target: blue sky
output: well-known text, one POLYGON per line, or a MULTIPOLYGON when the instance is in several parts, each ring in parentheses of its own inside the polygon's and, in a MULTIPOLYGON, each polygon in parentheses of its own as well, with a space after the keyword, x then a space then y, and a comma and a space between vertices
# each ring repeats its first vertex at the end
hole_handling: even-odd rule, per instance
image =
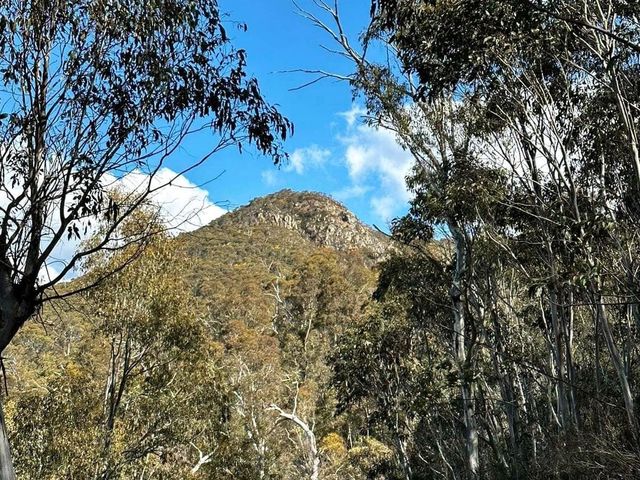
MULTIPOLYGON (((322 70, 345 74, 351 73, 352 66, 344 58, 326 51, 320 45, 332 46, 328 35, 297 14, 293 0, 219 0, 221 9, 229 14, 227 32, 232 38, 235 46, 247 50, 249 72, 259 79, 263 95, 295 124, 295 135, 286 142, 285 149, 290 153, 290 162, 277 169, 271 160, 246 149, 241 155, 235 147, 222 151, 203 165, 183 176, 176 175, 200 160, 218 141, 212 134, 203 132, 189 138, 156 175, 148 175, 157 166, 152 162, 147 169, 133 170, 122 176, 104 176, 105 186, 123 191, 155 191, 148 198, 156 204, 170 231, 175 234, 201 227, 228 210, 244 205, 252 199, 284 188, 323 192, 342 202, 366 223, 387 229, 390 220, 406 212, 409 198, 404 179, 412 165, 411 157, 399 147, 390 132, 374 129, 361 123, 362 110, 347 83, 326 80, 300 90, 291 91, 314 78, 307 75, 283 72, 299 69, 322 70), (234 27, 234 21, 247 23, 246 33, 234 27)), ((355 41, 368 21, 370 0, 342 0, 342 19, 349 37, 355 41)), ((41 274, 46 279, 55 278, 73 255, 80 242, 75 238, 58 243, 41 274)), ((301 7, 319 12, 313 0, 299 0, 301 7)), ((50 224, 54 230, 59 219, 52 217, 50 224)), ((78 272, 72 271, 66 277, 70 278, 78 272)), ((87 237, 95 231, 89 229, 87 237)))
MULTIPOLYGON (((292 0, 220 0, 221 10, 228 13, 229 21, 246 22, 248 30, 243 32, 231 26, 227 29, 236 47, 243 48, 248 52, 248 71, 259 79, 263 95, 295 124, 295 135, 284 144, 292 162, 277 169, 270 160, 250 151, 241 155, 231 148, 219 154, 204 166, 188 174, 189 180, 195 184, 205 183, 223 173, 219 178, 205 185, 210 200, 228 209, 245 204, 253 198, 285 188, 324 192, 342 202, 364 221, 384 228, 390 219, 406 211, 408 196, 402 180, 411 164, 409 156, 399 148, 390 132, 377 131, 359 122, 360 103, 353 99, 351 88, 344 82, 325 80, 300 90, 290 91, 314 78, 307 75, 283 72, 298 69, 320 69, 340 73, 350 73, 351 64, 337 55, 326 52, 320 45, 331 46, 331 41, 325 33, 297 14, 292 0)), ((369 12, 369 0, 342 0, 341 11, 345 26, 354 40, 366 24, 369 12)), ((198 157, 198 153, 206 149, 209 139, 201 136, 184 144, 174 170, 182 163, 198 157)), ((300 0, 299 5, 318 13, 311 0, 300 0)))

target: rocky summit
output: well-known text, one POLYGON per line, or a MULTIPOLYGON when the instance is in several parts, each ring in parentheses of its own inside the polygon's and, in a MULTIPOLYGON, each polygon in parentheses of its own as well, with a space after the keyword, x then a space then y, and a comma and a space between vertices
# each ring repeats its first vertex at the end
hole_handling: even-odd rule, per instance
POLYGON ((287 189, 255 199, 248 204, 215 220, 210 227, 223 227, 231 225, 251 227, 262 225, 291 231, 319 246, 331 248, 341 252, 358 251, 374 263, 386 257, 392 244, 385 235, 364 224, 351 212, 346 207, 329 196, 313 192, 296 192, 287 189))

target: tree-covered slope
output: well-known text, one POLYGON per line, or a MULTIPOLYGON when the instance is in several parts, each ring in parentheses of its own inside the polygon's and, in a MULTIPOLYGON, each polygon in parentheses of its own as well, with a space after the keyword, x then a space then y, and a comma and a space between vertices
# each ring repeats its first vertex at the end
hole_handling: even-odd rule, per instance
MULTIPOLYGON (((376 263, 391 246, 385 237, 362 224, 340 204, 320 194, 285 191, 254 201, 195 232, 172 239, 157 237, 137 261, 88 293, 54 304, 42 313, 42 323, 25 328, 7 355, 9 390, 6 412, 13 440, 16 466, 21 478, 142 478, 295 479, 321 469, 324 478, 365 478, 368 470, 385 461, 389 452, 376 445, 350 439, 347 418, 337 414, 329 358, 344 330, 364 315, 376 282, 376 263), (378 460, 369 460, 369 449, 378 460)), ((96 275, 118 258, 106 258, 96 262, 88 276, 96 275)))

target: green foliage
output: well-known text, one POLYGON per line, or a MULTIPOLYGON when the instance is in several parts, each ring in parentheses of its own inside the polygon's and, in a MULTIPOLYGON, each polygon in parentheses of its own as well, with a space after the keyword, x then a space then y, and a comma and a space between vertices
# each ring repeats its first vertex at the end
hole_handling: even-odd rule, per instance
MULTIPOLYGON (((190 441, 210 437, 220 405, 217 387, 219 376, 215 369, 220 350, 202 328, 201 315, 184 282, 175 272, 184 259, 177 252, 173 243, 167 238, 155 237, 140 257, 113 276, 69 305, 62 304, 63 311, 52 309, 45 321, 58 323, 65 317, 65 328, 55 329, 54 343, 44 348, 38 344, 44 333, 34 326, 18 340, 16 355, 22 360, 19 373, 30 358, 46 359, 49 369, 26 371, 27 375, 16 386, 16 394, 8 404, 9 425, 15 432, 14 452, 18 471, 22 478, 88 478, 131 478, 144 469, 167 478, 182 478, 192 465, 190 441), (209 412, 209 418, 200 418, 205 411, 209 412)), ((121 262, 119 257, 130 258, 130 253, 122 250, 115 255, 94 262, 90 273, 80 282, 92 282, 91 275, 102 276, 102 270, 110 271, 121 262)))
MULTIPOLYGON (((379 304, 360 330, 347 331, 335 360, 337 388, 342 407, 355 413, 360 432, 371 433, 395 452, 387 478, 612 478, 636 475, 634 463, 622 461, 640 446, 635 359, 638 319, 637 231, 640 158, 637 94, 640 35, 636 6, 617 0, 578 3, 566 1, 374 0, 363 52, 382 46, 391 60, 379 64, 334 35, 345 56, 354 61, 354 73, 349 77, 358 94, 364 94, 370 124, 391 129, 417 162, 407 182, 414 195, 408 215, 394 221, 393 234, 416 252, 388 262, 381 273, 376 299, 379 304), (436 396, 416 386, 433 385, 436 396), (427 349, 408 348, 411 339, 427 349), (407 402, 415 397, 424 398, 425 404, 407 402), (435 351, 435 362, 423 352, 435 351)), ((333 12, 338 33, 342 31, 337 12, 333 12)))
MULTIPOLYGON (((350 464, 347 444, 331 449, 324 440, 343 428, 345 421, 337 415, 328 357, 342 331, 357 320, 373 289, 375 277, 365 254, 341 252, 310 241, 302 231, 260 223, 246 223, 241 210, 234 221, 222 220, 196 232, 173 239, 163 236, 150 237, 141 253, 136 244, 114 253, 101 252, 86 263, 87 273, 67 288, 89 285, 115 269, 120 270, 78 298, 53 304, 42 316, 48 330, 29 324, 11 349, 10 396, 5 406, 20 478, 188 478, 198 465, 194 478, 231 479, 300 479, 306 454, 304 442, 291 444, 299 432, 294 425, 279 422, 270 405, 294 410, 315 429, 320 447, 323 478, 363 480, 362 470, 350 464)), ((123 228, 144 228, 151 218, 142 211, 123 228)), ((320 216, 315 222, 343 221, 320 216)), ((279 208, 287 209, 287 199, 280 198, 279 208)), ((313 211, 308 211, 309 222, 313 221, 313 211)))
POLYGON ((0 119, 0 136, 7 140, 0 161, 0 191, 6 202, 0 227, 0 280, 4 286, 0 293, 0 350, 4 350, 24 323, 48 300, 58 296, 50 290, 96 251, 134 242, 154 232, 142 231, 136 237, 116 238, 115 232, 123 233, 122 223, 149 199, 150 194, 166 184, 155 182, 162 165, 190 134, 208 130, 213 137, 210 149, 181 172, 189 171, 225 147, 252 145, 278 163, 287 158, 280 145, 292 131, 292 124, 264 99, 256 80, 246 73, 246 51, 234 48, 227 35, 217 1, 201 0, 179 0, 110 2, 89 0, 45 1, 10 0, 0 4, 0 73, 2 108, 0 119), (40 275, 53 260, 52 253, 65 239, 85 240, 98 223, 102 236, 94 241, 92 247, 75 252, 50 279, 40 275), (142 173, 149 178, 131 191, 115 196, 112 191, 115 181, 126 175, 142 173))

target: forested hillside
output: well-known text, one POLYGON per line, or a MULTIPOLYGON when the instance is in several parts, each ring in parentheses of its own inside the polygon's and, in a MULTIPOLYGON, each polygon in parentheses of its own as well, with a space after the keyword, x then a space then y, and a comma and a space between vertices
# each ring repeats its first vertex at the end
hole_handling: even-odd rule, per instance
MULTIPOLYGON (((257 200, 199 230, 176 238, 156 236, 140 258, 97 288, 70 300, 52 303, 37 322, 24 329, 6 357, 9 395, 5 408, 13 446, 17 473, 20 478, 198 478, 291 479, 320 474, 322 478, 366 478, 367 473, 392 458, 389 448, 353 429, 348 415, 340 413, 330 363, 344 332, 366 317, 377 274, 373 261, 392 248, 384 236, 365 226, 343 207, 323 195, 285 191, 257 200)), ((111 257, 94 261, 87 276, 74 282, 87 282, 119 260, 111 257)))
MULTIPOLYGON (((486 478, 633 478, 640 468, 617 374, 588 298, 574 291, 572 305, 550 308, 544 304, 545 285, 524 274, 545 266, 529 247, 517 252, 520 264, 513 264, 491 237, 474 240, 473 287, 466 310, 469 357, 461 375, 457 360, 453 278, 457 269, 455 241, 406 239, 409 226, 422 219, 426 192, 417 191, 413 211, 395 227, 399 241, 395 243, 365 226, 343 207, 323 195, 285 191, 257 200, 192 233, 174 238, 156 236, 141 257, 98 287, 70 300, 53 302, 37 321, 23 330, 5 357, 9 390, 6 413, 20 478, 86 478, 395 479, 464 477, 466 457, 460 386, 471 381, 481 466, 486 478), (562 358, 564 378, 557 376, 558 358, 562 358)), ((612 300, 605 310, 630 385, 636 374, 635 312, 625 303, 612 300)), ((117 264, 120 254, 94 260, 82 284, 117 264)), ((559 274, 572 275, 568 261, 559 274)), ((568 296, 566 280, 557 287, 568 296)))
MULTIPOLYGON (((342 20, 338 2, 312 1, 297 12, 332 41, 324 50, 338 54, 347 73, 312 68, 308 87, 328 78, 347 82, 364 106, 344 115, 358 142, 368 133, 391 133, 413 163, 401 198, 409 198, 407 213, 391 222, 388 236, 367 227, 342 205, 322 194, 286 190, 255 200, 197 230, 173 238, 151 195, 174 181, 155 187, 152 181, 169 152, 178 151, 186 134, 211 130, 220 143, 181 172, 189 172, 221 149, 251 144, 279 164, 288 165, 281 143, 292 131, 291 123, 262 98, 256 81, 245 73, 245 50, 233 50, 214 1, 116 3, 113 12, 100 2, 56 2, 54 16, 43 2, 12 1, 0 10, 1 48, 7 113, 0 113, 0 130, 8 146, 0 151, 0 368, 4 380, 0 421, 0 479, 7 480, 22 479, 400 480, 579 479, 640 479, 640 233, 640 5, 627 0, 371 0, 366 30, 353 39, 342 20), (78 251, 52 276, 48 269, 64 239, 77 241, 78 251), (112 188, 122 176, 146 168, 142 191, 112 188), (62 281, 75 267, 82 275, 62 281), (364 126, 349 117, 362 112, 364 126), (49 63, 51 51, 62 59, 49 63)), ((364 177, 365 161, 392 162, 352 143, 347 148, 364 177)), ((375 173, 398 174, 387 164, 375 173)), ((353 183, 350 190, 369 191, 367 186, 353 183)), ((349 181, 364 180, 349 170, 349 181)))
MULTIPOLYGON (((413 247, 414 256, 402 255, 384 265, 375 297, 382 313, 369 318, 368 326, 346 334, 334 372, 345 409, 369 414, 368 433, 392 446, 396 463, 387 478, 640 478, 640 434, 638 418, 638 342, 640 150, 639 80, 640 30, 638 2, 611 0, 574 1, 452 0, 372 0, 371 22, 359 40, 348 37, 337 1, 303 13, 353 65, 348 81, 365 102, 369 125, 392 130, 416 161, 406 184, 413 194, 409 214, 393 222, 394 237, 413 247), (432 241, 446 237, 450 251, 433 253, 432 241)), ((345 80, 345 75, 328 73, 323 76, 345 80)))

